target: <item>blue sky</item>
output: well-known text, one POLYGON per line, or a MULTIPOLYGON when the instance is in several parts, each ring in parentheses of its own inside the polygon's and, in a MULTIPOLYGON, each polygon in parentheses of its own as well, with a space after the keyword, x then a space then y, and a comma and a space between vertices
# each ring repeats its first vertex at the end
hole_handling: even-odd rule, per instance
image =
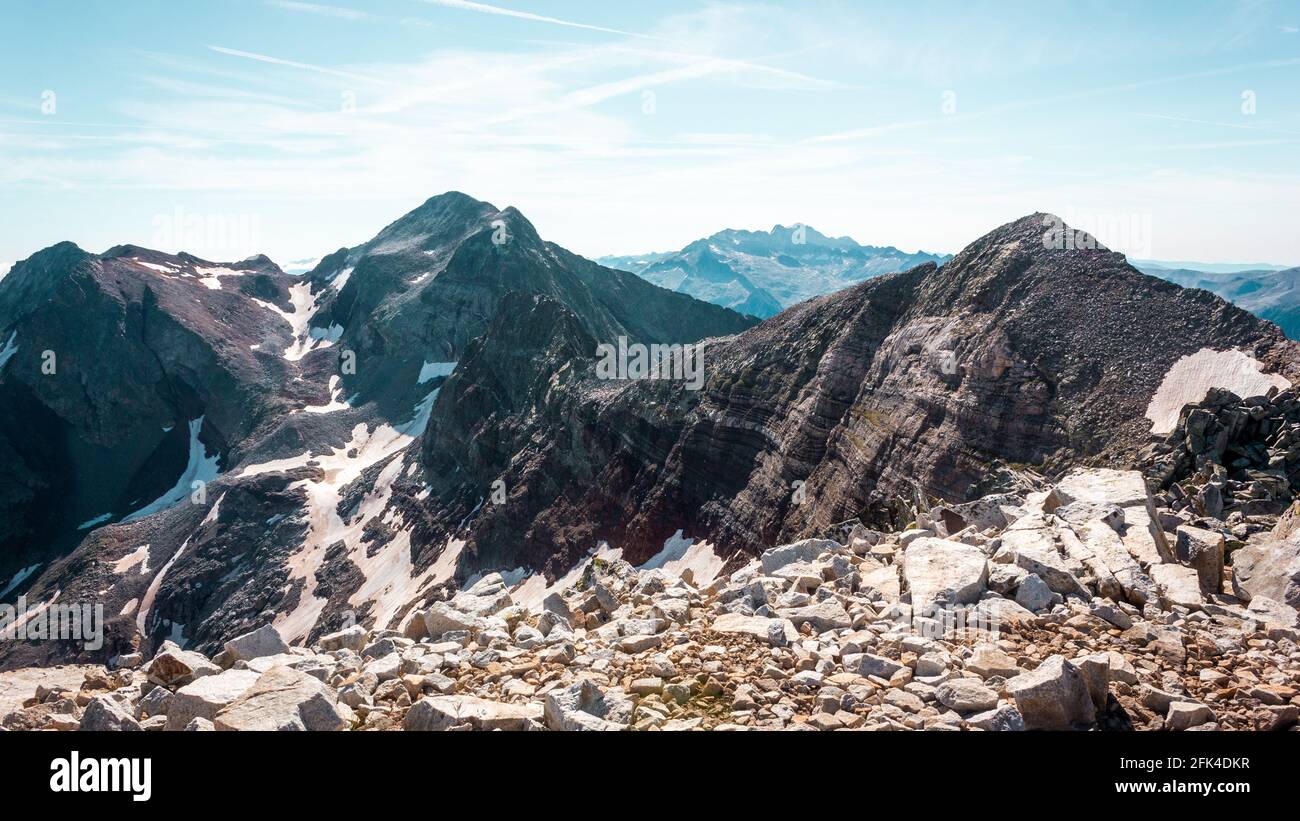
POLYGON ((1136 257, 1300 265, 1300 2, 734 2, 587 2, 423 0, 312 3, 277 0, 0 2, 0 260, 12 261, 65 238, 93 251, 128 242, 228 260, 261 250, 279 261, 311 257, 362 241, 430 195, 453 189, 523 211, 546 237, 587 256, 673 249, 722 227, 757 228, 800 222, 866 243, 951 252, 1003 222, 1043 209, 1086 227, 1128 226, 1115 245, 1136 257))

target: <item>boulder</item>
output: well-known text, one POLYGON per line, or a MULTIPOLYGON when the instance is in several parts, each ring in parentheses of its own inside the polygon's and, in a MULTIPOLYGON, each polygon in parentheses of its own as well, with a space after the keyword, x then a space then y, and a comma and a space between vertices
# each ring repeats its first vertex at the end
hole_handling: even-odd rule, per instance
POLYGON ((717 617, 712 626, 713 631, 721 633, 736 633, 747 634, 776 646, 784 646, 798 640, 799 633, 788 619, 775 619, 731 613, 727 613, 717 617))
POLYGON ((90 699, 81 718, 79 729, 83 731, 111 732, 124 731, 140 731, 141 727, 138 721, 132 716, 128 707, 112 695, 99 695, 90 699))
POLYGON ((1050 608, 1059 598, 1037 574, 1030 573, 1020 583, 1015 596, 1015 602, 1030 611, 1039 612, 1050 608))
POLYGON ((840 549, 841 545, 833 541, 822 539, 809 539, 798 542, 769 549, 760 556, 763 573, 770 576, 790 564, 811 562, 823 553, 840 549))
POLYGON ((1156 584, 1157 590, 1162 601, 1168 606, 1178 605, 1198 610, 1202 605, 1201 587, 1199 575, 1195 569, 1177 564, 1159 564, 1151 566, 1151 575, 1156 584))
MULTIPOLYGON (((363 625, 358 624, 323 636, 319 640, 317 645, 322 652, 333 652, 345 649, 359 654, 366 645, 369 633, 363 625)), ((419 622, 423 619, 414 619, 419 622)))
POLYGON ((152 717, 166 717, 174 694, 164 687, 159 686, 153 688, 138 701, 136 709, 136 719, 143 720, 152 717))
POLYGON ((913 611, 919 615, 929 615, 936 605, 950 606, 975 602, 985 590, 987 578, 987 559, 980 549, 969 545, 928 537, 921 537, 910 543, 903 557, 903 576, 910 592, 913 611))
POLYGON ((627 729, 632 717, 634 706, 630 700, 603 691, 593 681, 584 678, 566 687, 553 690, 547 694, 544 711, 546 725, 554 731, 619 731, 627 729))
POLYGON ((1296 608, 1300 608, 1300 535, 1283 540, 1268 541, 1258 544, 1251 544, 1233 553, 1232 562, 1232 586, 1234 594, 1243 599, 1249 600, 1257 596, 1262 596, 1296 608))
POLYGON ((1099 714, 1108 709, 1109 685, 1111 675, 1111 659, 1109 653, 1103 652, 1081 656, 1070 661, 1079 671, 1084 680, 1095 708, 1099 714))
POLYGON ((1073 526, 1083 526, 1094 522, 1102 524, 1116 531, 1122 529, 1126 523, 1123 509, 1114 503, 1078 500, 1058 506, 1052 513, 1073 526))
POLYGON ((1292 607, 1265 596, 1260 595, 1251 599, 1247 612, 1250 618, 1258 620, 1266 625, 1293 628, 1300 626, 1300 613, 1292 607))
POLYGON ((1173 731, 1187 730, 1215 720, 1215 713, 1207 706, 1196 703, 1184 701, 1176 701, 1169 705, 1165 721, 1165 729, 1173 731))
POLYGON ((434 602, 424 613, 424 619, 428 635, 436 639, 446 633, 464 631, 474 634, 480 629, 481 623, 479 619, 442 602, 434 602))
POLYGON ((1022 672, 1013 658, 992 644, 983 644, 975 647, 971 655, 964 661, 964 669, 985 678, 996 676, 1004 678, 1011 678, 1022 672))
POLYGON ((1075 533, 1087 548, 1103 563, 1120 586, 1123 596, 1130 603, 1141 608, 1156 595, 1154 581, 1142 569, 1140 564, 1131 554, 1117 531, 1102 522, 1094 521, 1075 527, 1075 533))
POLYGON ((805 624, 809 624, 814 632, 819 633, 831 630, 851 627, 852 619, 842 605, 837 600, 832 599, 802 607, 777 610, 778 615, 790 621, 797 630, 805 624))
POLYGON ((899 569, 897 565, 891 564, 872 569, 861 574, 858 585, 859 590, 868 595, 873 595, 888 602, 897 602, 901 595, 901 585, 899 577, 899 569))
POLYGON ((972 727, 987 731, 1017 732, 1026 730, 1024 718, 1016 707, 1009 704, 1003 704, 989 711, 970 716, 965 719, 966 723, 972 727))
POLYGON ((1003 534, 1001 550, 1013 555, 1013 562, 1027 573, 1037 575, 1049 589, 1062 595, 1075 595, 1090 598, 1090 593, 1087 588, 1075 575, 1083 570, 1082 565, 1076 562, 1072 563, 1057 547, 1057 537, 1053 527, 1045 526, 1040 528, 1028 528, 1009 531, 1003 534))
POLYGON ((846 654, 842 659, 845 669, 863 676, 872 676, 887 680, 904 668, 903 664, 884 657, 866 653, 846 654))
POLYGON ((1096 468, 1075 470, 1062 479, 1049 494, 1043 505, 1044 511, 1051 512, 1062 506, 1078 502, 1116 506, 1122 509, 1125 523, 1121 535, 1130 553, 1144 565, 1173 561, 1173 554, 1164 533, 1157 524, 1157 513, 1154 502, 1141 472, 1096 468))
POLYGON ((167 724, 165 729, 172 731, 185 729, 194 718, 213 719, 220 710, 231 703, 255 684, 261 676, 258 672, 244 669, 231 669, 218 674, 201 678, 177 690, 167 708, 167 724))
POLYGON ((469 696, 447 695, 422 698, 411 707, 403 721, 402 728, 407 731, 443 731, 467 725, 476 731, 517 731, 526 730, 543 720, 543 707, 538 704, 511 704, 469 696))
POLYGON ((1183 524, 1176 529, 1175 555, 1178 561, 1196 570, 1198 576, 1201 592, 1206 596, 1222 592, 1225 551, 1225 539, 1221 533, 1194 527, 1183 524))
POLYGON ((185 685, 200 677, 221 673, 221 668, 210 661, 200 653, 182 650, 174 643, 166 641, 151 661, 145 672, 149 681, 165 687, 172 688, 185 685))
POLYGON ((333 690, 312 676, 289 668, 276 667, 261 675, 250 688, 216 714, 213 722, 218 731, 247 730, 272 731, 334 731, 346 729, 348 722, 333 690))
POLYGON ((245 661, 261 657, 281 654, 289 652, 289 646, 285 643, 276 629, 270 623, 230 640, 224 646, 226 654, 231 661, 243 660, 245 661))
POLYGON ((1095 721, 1096 711, 1086 680, 1077 667, 1060 655, 1054 655, 1042 662, 1035 670, 1022 673, 1007 681, 1006 690, 1015 700, 1027 729, 1060 730, 1091 724, 1095 721))
POLYGON ((939 685, 935 692, 935 698, 946 707, 960 713, 979 712, 993 709, 998 704, 998 694, 978 681, 970 678, 955 678, 939 685))

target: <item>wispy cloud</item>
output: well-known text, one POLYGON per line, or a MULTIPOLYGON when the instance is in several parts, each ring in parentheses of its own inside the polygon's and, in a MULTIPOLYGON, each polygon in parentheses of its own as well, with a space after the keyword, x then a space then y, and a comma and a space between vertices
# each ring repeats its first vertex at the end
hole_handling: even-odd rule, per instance
POLYGON ((426 4, 461 10, 525 20, 573 28, 631 37, 649 39, 661 39, 654 36, 535 14, 467 0, 418 0, 426 4))
POLYGON ((1145 118, 1198 125, 1205 125, 1242 130, 1247 130, 1287 134, 1300 135, 1300 131, 1279 128, 1268 126, 1208 120, 1151 113, 1140 113, 1136 116, 1145 118))
POLYGON ((266 0, 267 5, 291 11, 307 13, 355 21, 374 19, 373 15, 363 11, 351 8, 290 0, 266 0))
POLYGON ((983 119, 1016 111, 1041 107, 1047 105, 1078 101, 1203 79, 1232 75, 1251 71, 1274 70, 1300 66, 1300 57, 1255 62, 1084 89, 1080 89, 1049 96, 1008 101, 974 112, 940 116, 916 120, 877 124, 863 128, 831 133, 809 138, 808 142, 838 142, 873 138, 893 132, 934 126, 943 123, 983 119))

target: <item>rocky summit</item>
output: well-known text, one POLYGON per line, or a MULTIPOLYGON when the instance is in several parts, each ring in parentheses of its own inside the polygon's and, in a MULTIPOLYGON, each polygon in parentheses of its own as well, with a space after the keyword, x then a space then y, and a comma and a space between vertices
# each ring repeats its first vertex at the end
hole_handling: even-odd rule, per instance
POLYGON ((360 246, 341 249, 294 275, 262 256, 226 264, 128 246, 93 255, 65 242, 15 265, 0 287, 0 630, 0 724, 9 729, 219 730, 1138 729, 1287 729, 1300 710, 1300 397, 1300 350, 1276 327, 1212 295, 1148 277, 1096 242, 1053 245, 1042 213, 997 228, 950 259, 879 275, 758 320, 580 258, 541 238, 522 214, 454 193, 432 198, 360 246))

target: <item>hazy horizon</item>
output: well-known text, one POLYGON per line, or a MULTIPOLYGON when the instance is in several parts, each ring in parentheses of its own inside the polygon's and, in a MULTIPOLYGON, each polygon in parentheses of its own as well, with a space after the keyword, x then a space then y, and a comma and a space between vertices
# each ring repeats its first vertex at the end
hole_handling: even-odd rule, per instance
POLYGON ((159 10, 154 4, 90 1, 70 15, 55 2, 5 9, 10 46, 0 58, 0 220, 0 267, 65 239, 94 252, 127 243, 225 261, 261 252, 283 264, 358 244, 430 196, 452 189, 523 212, 546 238, 587 257, 671 251, 719 230, 802 224, 865 244, 951 254, 995 227, 1036 211, 1056 213, 1076 227, 1119 226, 1124 236, 1099 238, 1135 259, 1278 266, 1300 265, 1300 234, 1292 225, 1300 189, 1300 2, 1278 2, 1033 4, 719 3, 672 0, 646 8, 535 0, 486 4, 456 0, 380 0, 367 4, 251 0, 159 10))

